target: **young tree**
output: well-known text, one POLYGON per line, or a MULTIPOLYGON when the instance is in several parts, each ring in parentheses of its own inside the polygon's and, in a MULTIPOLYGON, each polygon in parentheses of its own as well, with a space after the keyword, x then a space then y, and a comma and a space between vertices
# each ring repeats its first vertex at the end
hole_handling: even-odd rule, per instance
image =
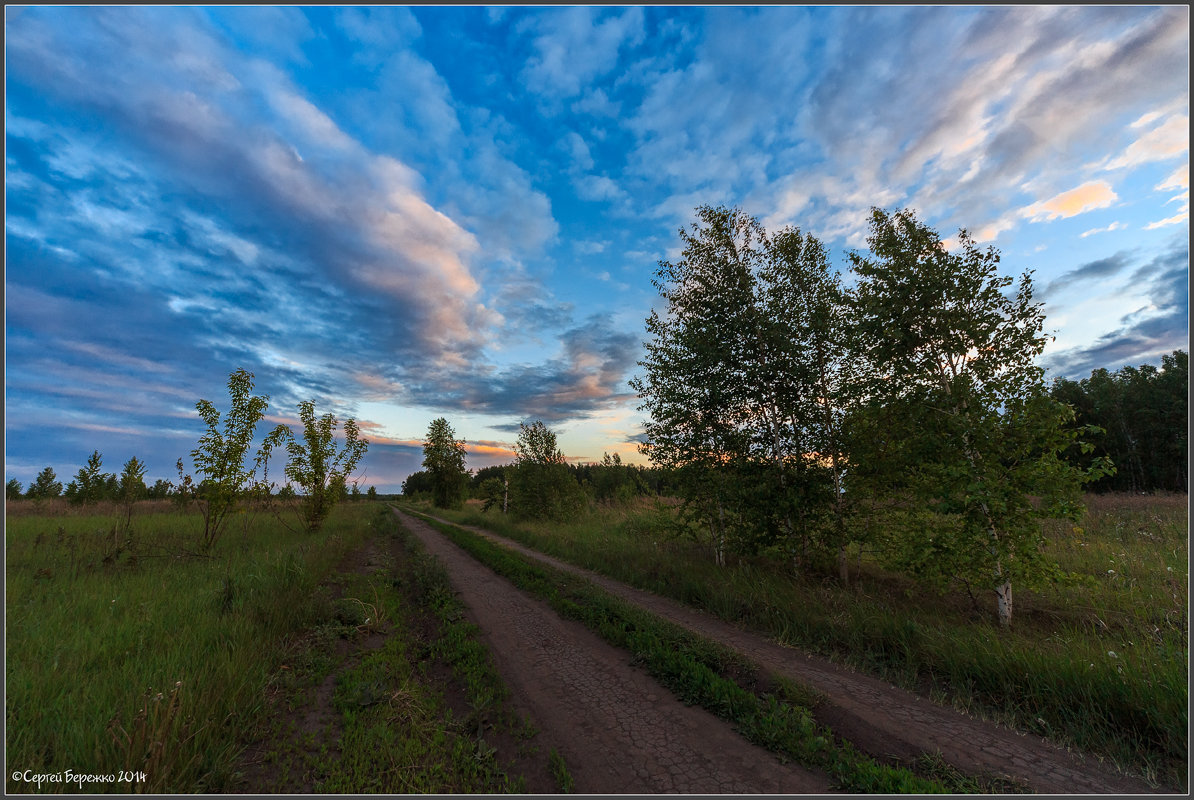
POLYGON ((431 421, 423 447, 424 457, 422 464, 431 476, 433 487, 432 495, 434 506, 441 508, 456 508, 462 505, 469 481, 469 477, 465 464, 466 453, 464 440, 456 440, 454 430, 445 418, 441 417, 431 421))
MULTIPOLYGON (((117 528, 118 532, 121 528, 126 532, 131 528, 131 515, 133 504, 147 494, 147 488, 144 481, 146 469, 145 465, 133 456, 125 463, 119 481, 118 497, 124 512, 124 520, 117 528)), ((119 546, 119 542, 115 543, 119 546)))
POLYGON ((255 479, 257 467, 262 464, 266 453, 260 449, 252 466, 246 466, 246 457, 253 442, 256 425, 263 417, 268 404, 268 397, 252 395, 253 374, 241 368, 230 374, 227 385, 231 405, 223 420, 223 428, 221 432, 221 414, 210 401, 199 399, 196 408, 207 429, 191 452, 194 469, 202 478, 199 489, 192 492, 193 478, 183 474, 183 462, 179 458, 180 488, 184 499, 192 494, 198 498, 204 518, 204 528, 200 546, 209 551, 221 534, 227 518, 255 479))
POLYGON ((583 501, 583 493, 557 444, 556 434, 538 419, 532 425, 520 424, 520 434, 515 446, 516 462, 511 472, 509 484, 510 506, 516 515, 527 518, 558 519, 577 510, 583 501))
POLYGON ((20 499, 22 495, 22 484, 15 478, 9 480, 6 484, 6 500, 11 501, 20 499))
POLYGON ((1071 409, 1050 399, 1035 361, 1046 344, 1040 303, 1032 303, 1032 278, 1025 272, 1014 292, 1008 291, 1013 279, 997 274, 999 255, 993 248, 981 250, 964 230, 955 253, 946 249, 939 235, 906 210, 893 214, 873 209, 868 242, 872 255, 851 257, 859 279, 853 298, 858 353, 866 356, 873 371, 864 387, 869 397, 869 437, 856 437, 851 459, 851 477, 874 492, 897 485, 914 522, 902 530, 891 557, 922 579, 942 585, 954 580, 994 591, 1000 623, 1010 625, 1013 618, 1012 583, 1032 585, 1061 575, 1058 567, 1044 557, 1040 518, 1050 516, 1076 517, 1081 511, 1080 488, 1093 474, 1075 469, 1060 456, 1075 441, 1071 409), (931 520, 917 513, 922 507, 936 512, 931 520))
POLYGON ((263 448, 262 463, 267 460, 272 449, 284 443, 289 456, 285 471, 286 476, 302 489, 301 513, 307 529, 313 532, 319 530, 336 503, 347 496, 347 480, 367 450, 368 440, 360 438, 357 423, 353 418, 346 419, 343 426, 345 439, 343 447, 337 449, 335 439, 338 419, 330 412, 316 418, 314 401, 304 401, 299 404, 299 416, 304 425, 303 438, 305 445, 298 442, 289 427, 281 424, 267 436, 263 448))
POLYGON ((105 497, 108 474, 102 472, 102 456, 97 449, 88 458, 86 465, 78 470, 72 483, 73 491, 67 491, 72 504, 87 505, 95 504, 105 497))
POLYGON ((374 485, 370 485, 366 493, 366 499, 371 502, 378 500, 378 494, 374 485))
POLYGON ((61 483, 56 478, 54 470, 48 466, 37 475, 35 480, 27 489, 26 497, 37 500, 52 499, 60 496, 63 488, 61 483))

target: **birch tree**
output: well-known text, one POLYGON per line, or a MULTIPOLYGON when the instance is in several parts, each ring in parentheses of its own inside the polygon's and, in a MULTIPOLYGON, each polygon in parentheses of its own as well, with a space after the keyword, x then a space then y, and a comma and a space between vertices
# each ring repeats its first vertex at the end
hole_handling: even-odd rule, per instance
POLYGON ((278 425, 266 438, 259 461, 266 463, 273 448, 285 444, 288 456, 285 472, 288 479, 298 485, 302 491, 300 513, 304 524, 309 531, 318 531, 338 501, 347 496, 347 482, 367 450, 368 440, 361 437, 356 421, 349 417, 343 422, 344 444, 338 447, 335 434, 339 423, 335 415, 329 412, 317 418, 313 401, 304 401, 299 403, 299 416, 303 426, 303 443, 300 443, 288 426, 278 425))
POLYGON ((468 484, 468 474, 466 470, 466 453, 464 440, 456 440, 454 430, 444 417, 431 421, 423 447, 424 457, 422 464, 430 474, 433 485, 432 495, 434 506, 442 508, 455 508, 462 505, 468 484))
POLYGON ((992 248, 983 250, 962 230, 955 251, 947 250, 939 235, 906 210, 892 214, 873 209, 868 240, 871 254, 851 256, 859 280, 853 298, 858 353, 865 354, 874 372, 866 386, 870 412, 856 418, 867 436, 856 436, 850 473, 874 490, 887 490, 903 499, 912 515, 889 551, 892 558, 912 574, 940 587, 953 580, 994 592, 1000 624, 1009 626, 1013 619, 1013 584, 1035 585, 1061 575, 1058 566, 1045 557, 1040 518, 1050 516, 1078 517, 1081 485, 1098 472, 1074 469, 1060 456, 1075 440, 1072 409, 1049 398, 1037 360, 1047 342, 1041 305, 1033 302, 1032 274, 1025 272, 1013 290, 1011 278, 998 274, 999 254, 992 248), (921 507, 933 510, 934 520, 917 513, 921 507), (1029 495, 1039 495, 1042 503, 1034 505, 1029 495))

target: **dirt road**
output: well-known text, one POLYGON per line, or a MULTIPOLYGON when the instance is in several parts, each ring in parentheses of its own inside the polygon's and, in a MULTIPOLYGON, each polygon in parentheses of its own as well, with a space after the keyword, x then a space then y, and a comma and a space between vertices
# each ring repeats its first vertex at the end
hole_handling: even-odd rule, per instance
MULTIPOLYGON (((878 757, 910 758, 924 752, 938 752, 951 764, 969 774, 1003 776, 1022 783, 1034 792, 1070 794, 1136 794, 1158 792, 1144 781, 1124 775, 1090 757, 1079 756, 1033 735, 1022 734, 971 717, 827 660, 784 647, 760 635, 744 631, 710 615, 560 561, 483 530, 469 528, 487 538, 554 567, 583 576, 610 592, 673 622, 736 650, 767 671, 787 676, 826 695, 817 712, 818 718, 864 751, 878 757)), ((491 592, 515 591, 524 603, 535 603, 446 541, 439 533, 408 515, 399 516, 443 560, 470 609, 488 606, 491 592), (463 585, 480 581, 465 593, 463 585)), ((590 646, 613 649, 577 624, 562 621, 546 607, 542 621, 522 622, 520 606, 478 618, 495 651, 511 648, 502 644, 509 628, 544 625, 553 631, 575 628, 587 637, 568 647, 581 659, 590 646)), ((585 685, 556 672, 570 673, 572 666, 556 666, 560 651, 540 649, 528 671, 513 661, 502 665, 517 693, 539 694, 548 683, 559 684, 566 693, 585 685)), ((658 734, 633 737, 634 724, 593 713, 564 720, 563 729, 573 725, 589 732, 606 724, 625 727, 628 735, 619 740, 638 748, 662 746, 668 758, 675 745, 658 734)), ((638 767, 630 768, 616 750, 617 742, 600 745, 606 764, 650 775, 650 764, 662 757, 643 754, 638 767)), ((702 731, 693 745, 682 745, 680 761, 700 761, 700 753, 720 753, 722 748, 702 731)), ((666 689, 645 687, 644 693, 598 701, 663 706, 666 689)), ((818 791, 808 784, 808 788, 768 789, 679 788, 651 786, 644 791, 818 791)), ((707 730, 716 726, 748 746, 717 719, 703 712, 707 730)), ((602 659, 626 662, 626 654, 615 649, 602 659)), ((576 708, 575 699, 553 708, 576 708)), ((631 791, 590 787, 588 791, 631 791)), ((601 770, 600 762, 586 767, 601 770)))
POLYGON ((773 754, 746 741, 721 720, 706 711, 680 703, 642 669, 631 665, 628 653, 610 645, 578 623, 560 618, 551 608, 512 586, 419 520, 396 511, 405 526, 441 561, 478 627, 503 679, 514 694, 514 705, 526 711, 563 756, 579 793, 615 794, 664 793, 825 793, 831 787, 827 776, 779 761, 773 754))

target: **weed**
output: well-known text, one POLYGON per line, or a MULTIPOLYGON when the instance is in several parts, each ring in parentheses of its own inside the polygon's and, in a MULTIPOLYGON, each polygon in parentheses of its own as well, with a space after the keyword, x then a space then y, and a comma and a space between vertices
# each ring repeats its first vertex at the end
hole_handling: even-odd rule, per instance
POLYGON ((574 790, 574 785, 572 777, 567 768, 565 761, 555 748, 551 748, 548 757, 549 770, 556 782, 557 787, 561 793, 572 793, 574 790))

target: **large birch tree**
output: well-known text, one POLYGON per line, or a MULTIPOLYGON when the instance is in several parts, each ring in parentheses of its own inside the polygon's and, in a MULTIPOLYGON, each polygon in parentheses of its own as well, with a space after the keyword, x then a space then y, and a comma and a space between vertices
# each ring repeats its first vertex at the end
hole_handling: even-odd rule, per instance
POLYGON ((1045 556, 1040 519, 1049 516, 1078 517, 1081 485, 1104 466, 1098 463, 1092 472, 1073 468, 1060 455, 1074 443, 1073 410, 1049 397, 1037 359, 1048 342, 1040 303, 1034 303, 1031 273, 1024 273, 1016 284, 998 272, 999 254, 992 248, 981 250, 965 230, 958 233, 956 249, 948 250, 938 234, 906 210, 891 214, 874 208, 870 222, 869 255, 851 255, 858 282, 853 294, 856 352, 868 360, 874 377, 866 384, 870 413, 857 414, 850 474, 858 487, 902 500, 907 522, 892 540, 889 556, 910 574, 943 587, 956 581, 994 593, 1000 623, 1010 625, 1013 618, 1013 584, 1034 585, 1061 575, 1058 567, 1045 556))

